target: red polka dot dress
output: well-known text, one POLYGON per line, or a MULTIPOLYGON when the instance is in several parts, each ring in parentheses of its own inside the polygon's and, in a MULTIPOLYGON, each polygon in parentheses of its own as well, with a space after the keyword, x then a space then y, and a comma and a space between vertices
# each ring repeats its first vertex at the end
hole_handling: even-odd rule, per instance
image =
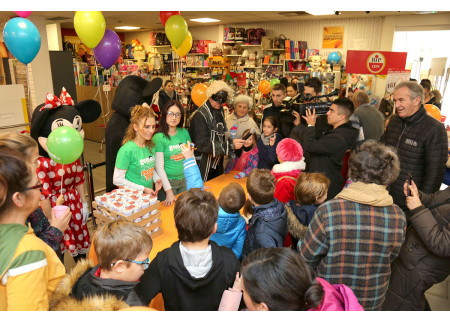
POLYGON ((69 228, 64 232, 64 236, 61 245, 62 252, 69 251, 71 256, 75 256, 86 253, 90 244, 90 238, 87 225, 82 223, 82 205, 79 193, 74 187, 84 183, 84 174, 83 169, 79 160, 67 165, 62 165, 55 162, 49 158, 39 157, 39 166, 37 170, 37 175, 43 184, 41 200, 50 199, 52 208, 56 205, 57 198, 62 194, 64 195, 64 205, 68 206, 73 214, 69 224, 69 228))

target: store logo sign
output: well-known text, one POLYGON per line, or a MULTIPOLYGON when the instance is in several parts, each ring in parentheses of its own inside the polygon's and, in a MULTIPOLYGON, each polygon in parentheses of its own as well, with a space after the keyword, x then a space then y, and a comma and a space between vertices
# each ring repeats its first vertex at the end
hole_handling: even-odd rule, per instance
POLYGON ((367 60, 367 68, 371 73, 375 74, 380 73, 384 69, 386 65, 386 61, 385 57, 382 53, 378 52, 375 52, 370 55, 369 56, 367 60))

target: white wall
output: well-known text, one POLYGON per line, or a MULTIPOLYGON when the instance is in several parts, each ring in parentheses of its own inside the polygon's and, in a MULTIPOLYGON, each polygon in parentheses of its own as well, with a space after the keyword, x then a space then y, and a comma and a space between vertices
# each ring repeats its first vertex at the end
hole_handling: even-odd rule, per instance
POLYGON ((47 34, 48 42, 48 49, 52 51, 62 51, 63 49, 62 43, 61 28, 59 23, 54 23, 56 24, 50 24, 46 25, 47 34))

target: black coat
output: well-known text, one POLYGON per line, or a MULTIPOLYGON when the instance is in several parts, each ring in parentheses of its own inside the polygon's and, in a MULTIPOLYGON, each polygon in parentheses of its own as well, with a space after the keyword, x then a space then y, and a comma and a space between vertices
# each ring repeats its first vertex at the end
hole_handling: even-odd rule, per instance
POLYGON ((174 90, 173 98, 170 98, 163 89, 159 93, 158 105, 160 110, 162 109, 162 108, 168 101, 173 100, 178 100, 179 102, 179 96, 174 90))
POLYGON ((276 135, 275 142, 273 146, 267 145, 264 144, 261 138, 260 137, 257 141, 258 155, 259 155, 257 168, 260 169, 267 169, 272 170, 272 169, 274 165, 279 163, 276 153, 276 148, 278 144, 282 139, 281 135, 277 132, 276 135))
POLYGON ((405 118, 401 118, 397 115, 393 116, 390 121, 382 138, 382 142, 397 149, 401 168, 400 173, 395 182, 390 185, 389 191, 393 198, 395 203, 400 206, 403 210, 407 210, 405 196, 403 192, 403 186, 410 173, 419 190, 428 193, 437 192, 442 184, 448 158, 448 138, 443 124, 427 114, 425 109, 422 105, 419 110, 413 115, 405 118))
POLYGON ((432 286, 445 280, 450 273, 450 186, 445 189, 434 194, 421 193, 422 206, 412 210, 412 215, 409 219, 411 224, 407 231, 405 242, 401 249, 398 257, 392 264, 392 270, 389 287, 387 292, 383 310, 423 310, 425 305, 424 293, 432 286))
POLYGON ((354 148, 359 134, 359 131, 352 126, 350 121, 341 125, 329 132, 319 139, 316 139, 316 131, 315 127, 308 127, 304 144, 303 149, 310 154, 310 158, 307 164, 308 172, 322 172, 331 180, 328 192, 328 200, 333 198, 343 189, 344 179, 341 174, 341 170, 343 166, 343 159, 347 150, 354 148))
POLYGON ((212 252, 212 266, 208 273, 202 278, 196 278, 192 277, 184 265, 181 255, 179 241, 176 241, 171 247, 159 252, 141 278, 136 290, 138 294, 144 302, 148 304, 161 291, 163 298, 166 311, 217 311, 224 291, 233 286, 236 274, 240 269, 240 263, 233 251, 224 246, 220 246, 213 241, 209 241, 212 252))
POLYGON ((243 245, 242 260, 253 251, 260 248, 267 248, 282 247, 288 231, 287 214, 285 207, 283 203, 274 198, 272 202, 268 204, 255 207, 253 207, 254 213, 250 220, 246 238, 243 245))

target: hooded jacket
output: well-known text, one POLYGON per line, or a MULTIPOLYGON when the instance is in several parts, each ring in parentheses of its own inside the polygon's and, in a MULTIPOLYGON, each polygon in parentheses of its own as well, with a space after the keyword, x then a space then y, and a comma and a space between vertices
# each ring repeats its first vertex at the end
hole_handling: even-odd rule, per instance
POLYGON ((278 200, 274 198, 272 202, 268 204, 253 207, 253 214, 249 221, 248 229, 243 248, 242 259, 249 255, 253 251, 259 248, 263 248, 282 247, 288 231, 287 226, 287 213, 284 204, 278 200))
POLYGON ((292 200, 286 203, 286 207, 288 220, 288 231, 293 238, 298 241, 302 239, 307 229, 309 224, 313 217, 315 212, 319 205, 297 205, 295 200, 292 200))
POLYGON ((247 232, 245 219, 241 216, 239 212, 233 214, 225 212, 220 206, 219 209, 217 224, 217 231, 211 236, 210 240, 214 241, 221 246, 225 246, 231 249, 239 260, 241 258, 243 245, 247 232))
POLYGON ((416 113, 409 117, 401 118, 397 115, 393 116, 390 121, 382 138, 382 142, 396 148, 401 166, 400 173, 395 182, 390 185, 389 192, 393 197, 396 204, 400 206, 403 210, 407 210, 405 196, 403 190, 404 183, 408 178, 408 174, 411 174, 413 179, 416 184, 418 189, 426 193, 433 193, 439 190, 443 180, 448 156, 448 138, 443 124, 427 114, 423 104, 416 113))
POLYGON ((296 181, 302 170, 306 169, 305 168, 304 158, 299 161, 286 161, 279 164, 275 164, 271 172, 274 175, 276 184, 274 197, 280 201, 284 203, 294 199, 294 189, 296 181))
POLYGON ((176 241, 171 247, 159 252, 148 268, 145 272, 136 288, 137 293, 147 305, 161 291, 166 311, 209 311, 218 309, 223 291, 232 286, 234 282, 236 275, 240 268, 240 263, 233 252, 229 248, 217 245, 214 241, 209 241, 212 253, 212 267, 204 277, 198 278, 193 278, 184 265, 180 249, 180 241, 176 241))
POLYGON ((262 133, 260 137, 257 141, 258 155, 258 169, 267 169, 272 170, 274 165, 279 163, 276 153, 276 148, 278 144, 282 139, 281 135, 277 131, 275 141, 274 146, 270 146, 270 144, 265 144, 264 141, 270 140, 263 135, 262 133))
POLYGON ((419 193, 423 205, 411 211, 410 223, 406 235, 405 242, 400 250, 399 257, 392 263, 392 272, 383 310, 424 310, 425 304, 424 292, 432 286, 445 280, 450 273, 450 186, 445 189, 434 194, 419 193))
POLYGON ((57 311, 114 311, 130 307, 130 305, 135 306, 139 306, 144 305, 137 296, 134 289, 137 283, 127 282, 109 279, 102 279, 94 275, 100 266, 94 266, 92 262, 87 260, 82 260, 74 267, 70 273, 63 278, 52 296, 50 303, 50 310, 57 311))
POLYGON ((322 172, 331 180, 328 192, 328 200, 333 198, 343 189, 344 180, 341 174, 341 170, 343 166, 343 159, 347 150, 354 148, 359 134, 359 131, 352 126, 350 122, 348 122, 341 125, 329 132, 319 139, 315 138, 316 132, 315 127, 308 127, 304 144, 302 148, 310 154, 310 158, 308 162, 308 172, 322 172))

